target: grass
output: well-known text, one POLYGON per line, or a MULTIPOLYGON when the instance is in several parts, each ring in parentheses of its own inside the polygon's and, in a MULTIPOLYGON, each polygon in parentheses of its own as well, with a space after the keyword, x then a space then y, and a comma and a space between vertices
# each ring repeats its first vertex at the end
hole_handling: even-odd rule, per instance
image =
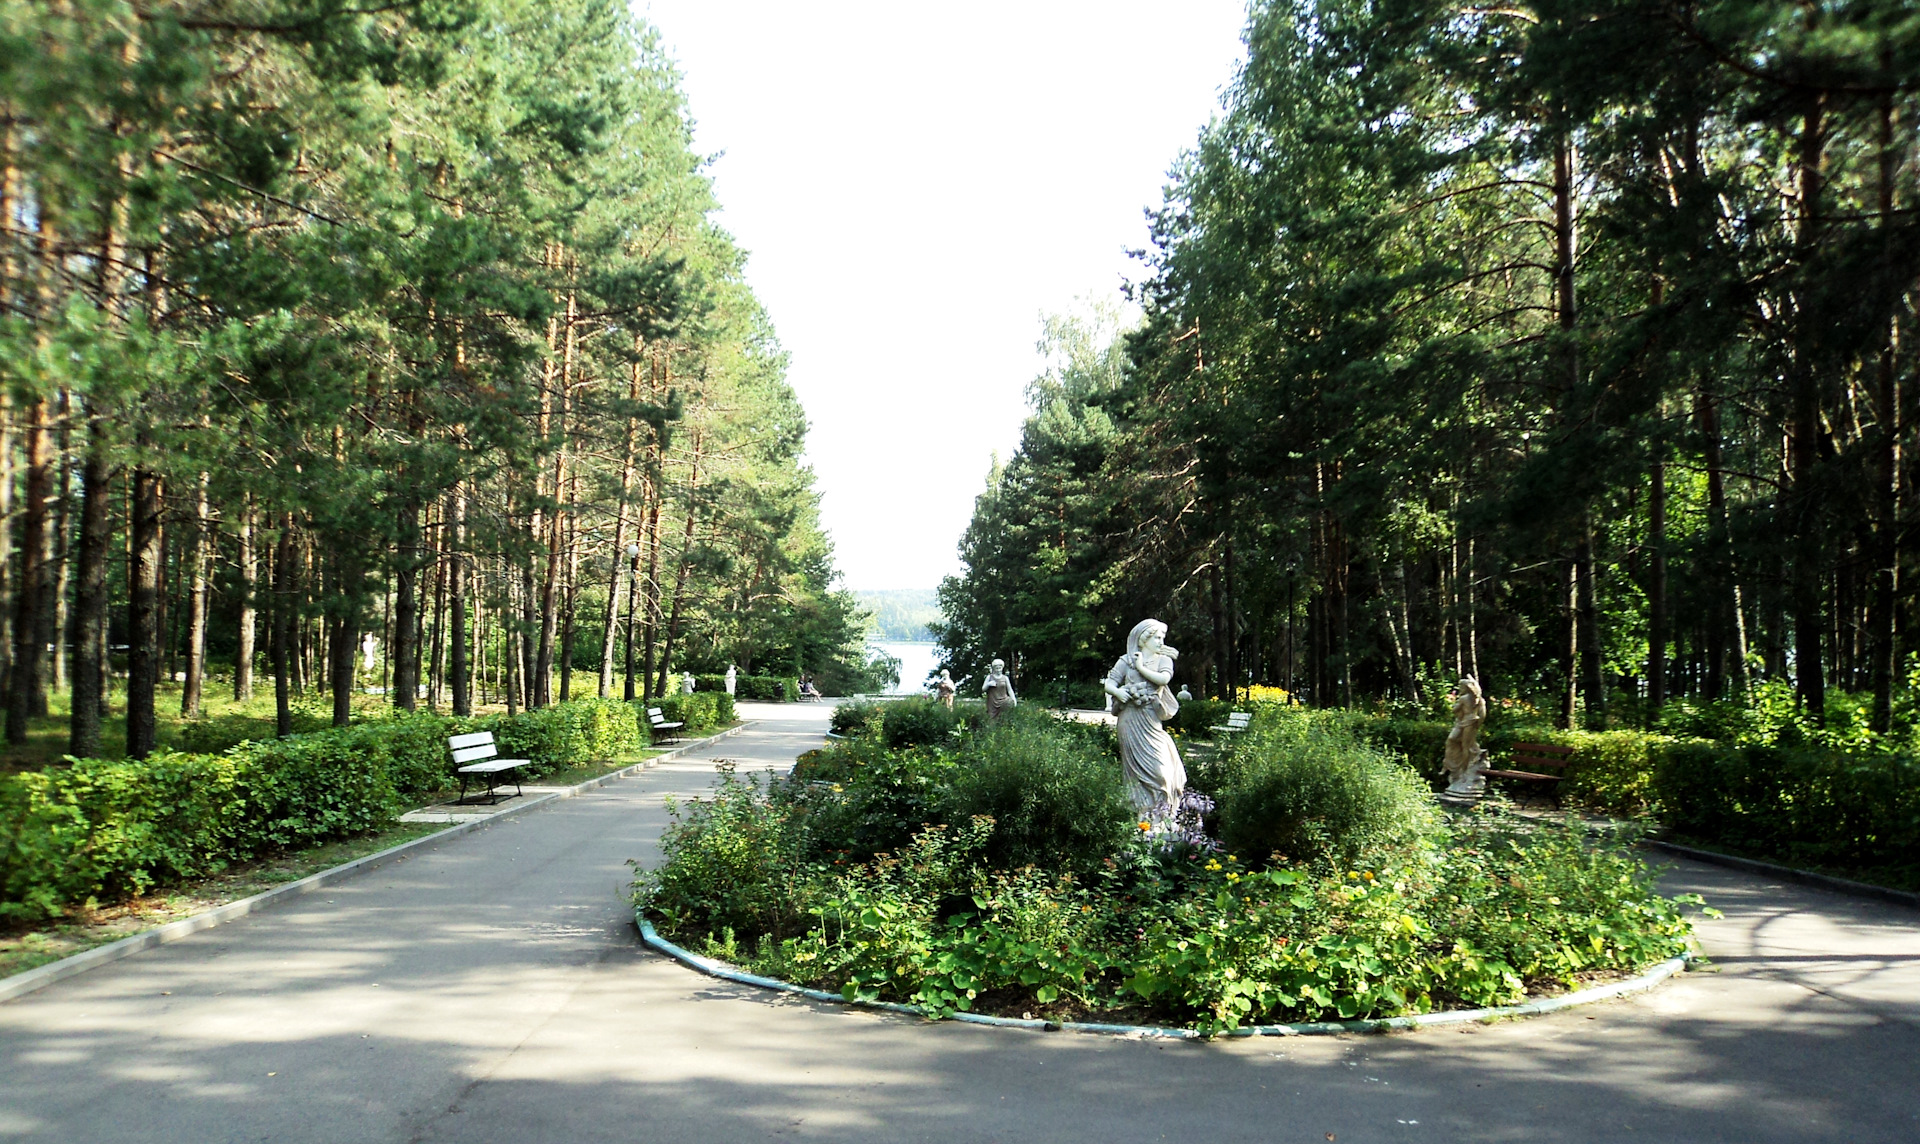
POLYGON ((373 853, 446 829, 445 824, 399 823, 385 830, 235 866, 216 875, 177 886, 161 893, 35 925, 0 929, 0 977, 9 976, 256 894, 373 853))

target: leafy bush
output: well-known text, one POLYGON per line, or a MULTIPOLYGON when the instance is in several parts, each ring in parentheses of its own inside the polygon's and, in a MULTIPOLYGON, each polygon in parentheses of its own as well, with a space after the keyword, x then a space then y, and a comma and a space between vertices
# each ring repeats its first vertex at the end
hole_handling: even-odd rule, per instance
POLYGON ((958 751, 959 766, 945 800, 946 821, 957 828, 977 817, 990 818, 995 825, 984 846, 988 860, 1003 870, 1030 865, 1089 874, 1126 845, 1137 817, 1126 793, 1119 765, 1112 754, 1101 751, 1087 736, 1075 733, 1041 709, 1017 708, 996 723, 984 725, 958 751))
POLYGON ((673 855, 673 861, 641 874, 635 884, 635 902, 654 913, 668 933, 729 930, 780 937, 803 929, 809 900, 805 887, 812 874, 805 816, 792 805, 769 799, 763 774, 740 778, 729 763, 722 763, 721 780, 710 796, 667 805, 674 820, 662 837, 662 848, 673 855))
POLYGON ((870 725, 881 718, 884 704, 868 700, 846 703, 836 706, 830 718, 830 729, 834 734, 849 736, 864 733, 870 725))
MULTIPOLYGON (((179 725, 172 745, 183 754, 215 754, 224 752, 243 742, 273 739, 277 734, 276 722, 273 716, 254 716, 236 712, 210 718, 187 721, 179 725)), ((316 711, 297 707, 291 711, 292 732, 297 734, 326 730, 331 720, 316 711)))
POLYGON ((1430 835, 1438 822, 1426 786, 1380 750, 1357 739, 1344 727, 1305 717, 1275 718, 1259 724, 1228 750, 1234 766, 1223 789, 1218 791, 1218 835, 1229 848, 1258 859, 1275 853, 1302 860, 1349 864, 1363 855, 1406 847, 1430 835))
POLYGON ((859 861, 902 846, 919 830, 940 819, 942 793, 952 781, 957 765, 951 753, 929 748, 890 750, 873 740, 853 740, 814 754, 806 768, 795 775, 805 781, 832 783, 833 790, 787 788, 780 793, 790 801, 805 802, 822 849, 818 856, 825 860, 859 861))
POLYGON ((685 725, 679 733, 686 735, 693 735, 732 723, 736 718, 733 697, 721 692, 698 692, 661 696, 649 701, 635 701, 634 709, 640 721, 646 722, 646 708, 654 706, 661 708, 663 718, 670 722, 680 722, 685 725))
POLYGON ((950 709, 936 699, 928 697, 912 697, 881 704, 883 742, 888 748, 900 749, 924 745, 951 745, 955 733, 967 722, 966 707, 950 709))
POLYGON ((1359 716, 1350 720, 1349 727, 1357 739, 1397 755, 1417 774, 1437 782, 1441 774, 1446 742, 1452 727, 1451 722, 1386 716, 1359 716))
POLYGON ((242 777, 253 812, 236 842, 236 849, 245 853, 271 848, 293 848, 372 831, 388 824, 400 810, 386 746, 389 730, 383 723, 292 737, 255 745, 243 755, 242 777))
POLYGON ((143 893, 158 883, 208 873, 241 851, 252 787, 262 786, 243 756, 167 753, 140 760, 77 760, 70 767, 6 776, 0 783, 0 917, 31 920, 58 915, 67 906, 107 897, 143 893))
POLYGON ((1845 752, 1828 748, 1677 743, 1663 749, 1654 775, 1664 824, 1678 838, 1729 847, 1793 864, 1847 868, 1909 885, 1920 884, 1920 758, 1889 752, 1845 752))
POLYGON ((790 677, 762 676, 738 676, 736 682, 736 698, 747 700, 775 702, 797 702, 799 698, 798 679, 790 677))
POLYGON ((530 710, 514 716, 498 715, 479 717, 468 721, 468 729, 493 731, 501 756, 528 759, 531 765, 522 769, 522 777, 536 777, 583 762, 613 759, 646 746, 650 737, 640 729, 644 708, 635 719, 635 709, 620 700, 581 699, 530 710))
POLYGON ((1179 736, 1190 738, 1208 738, 1212 736, 1211 727, 1225 724, 1230 711, 1247 709, 1223 701, 1203 698, 1180 701, 1180 709, 1174 718, 1165 722, 1166 729, 1179 736))

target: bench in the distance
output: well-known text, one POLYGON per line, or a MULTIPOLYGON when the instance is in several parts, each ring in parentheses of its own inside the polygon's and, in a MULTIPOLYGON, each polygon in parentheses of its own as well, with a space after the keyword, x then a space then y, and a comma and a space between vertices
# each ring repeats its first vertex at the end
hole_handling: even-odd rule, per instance
POLYGON ((460 796, 456 804, 479 804, 483 798, 489 806, 508 797, 521 797, 519 768, 528 764, 529 760, 499 758, 493 734, 489 732, 474 732, 449 737, 448 743, 461 784, 460 796), (486 792, 469 800, 466 793, 468 782, 479 780, 483 775, 487 784, 486 792), (512 777, 516 791, 510 796, 495 791, 505 777, 512 777))
POLYGON ((1543 788, 1550 794, 1565 777, 1563 773, 1545 773, 1546 767, 1561 772, 1569 765, 1574 748, 1554 744, 1516 743, 1513 747, 1508 766, 1503 769, 1485 771, 1485 778, 1524 782, 1543 788))
POLYGON ((1212 726, 1210 729, 1217 737, 1222 734, 1230 734, 1246 731, 1250 724, 1251 712, 1235 711, 1229 713, 1227 724, 1212 726))
POLYGON ((647 711, 650 729, 655 741, 676 740, 681 738, 679 732, 685 727, 683 722, 666 720, 660 707, 649 707, 647 711))

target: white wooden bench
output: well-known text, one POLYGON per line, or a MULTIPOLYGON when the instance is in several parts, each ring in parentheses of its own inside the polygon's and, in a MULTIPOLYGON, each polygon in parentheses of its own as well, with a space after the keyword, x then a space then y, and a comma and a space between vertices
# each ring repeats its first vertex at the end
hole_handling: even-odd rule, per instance
POLYGON ((649 707, 647 713, 651 732, 655 741, 677 740, 682 737, 677 733, 684 728, 684 722, 666 721, 661 707, 649 707))
POLYGON ((1251 712, 1234 711, 1229 713, 1227 724, 1209 727, 1216 736, 1223 734, 1230 734, 1246 731, 1250 724, 1251 712))
POLYGON ((493 734, 489 732, 474 732, 451 736, 448 742, 461 783, 460 796, 455 805, 469 803, 466 792, 470 776, 475 779, 484 776, 487 786, 485 795, 475 795, 470 804, 479 804, 483 797, 489 806, 508 797, 521 797, 519 769, 531 760, 499 758, 493 734), (515 784, 515 793, 511 796, 497 793, 495 788, 509 772, 515 784))

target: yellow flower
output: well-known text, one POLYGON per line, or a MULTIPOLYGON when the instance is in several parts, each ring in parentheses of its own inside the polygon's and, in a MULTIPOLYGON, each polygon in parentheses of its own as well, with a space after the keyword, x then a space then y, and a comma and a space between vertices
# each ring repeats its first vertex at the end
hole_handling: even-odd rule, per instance
POLYGON ((1138 823, 1138 829, 1144 832, 1150 831, 1151 827, 1150 823, 1146 821, 1142 821, 1138 823))
POLYGON ((1370 882, 1375 881, 1375 875, 1370 871, 1362 874, 1363 879, 1370 882))

